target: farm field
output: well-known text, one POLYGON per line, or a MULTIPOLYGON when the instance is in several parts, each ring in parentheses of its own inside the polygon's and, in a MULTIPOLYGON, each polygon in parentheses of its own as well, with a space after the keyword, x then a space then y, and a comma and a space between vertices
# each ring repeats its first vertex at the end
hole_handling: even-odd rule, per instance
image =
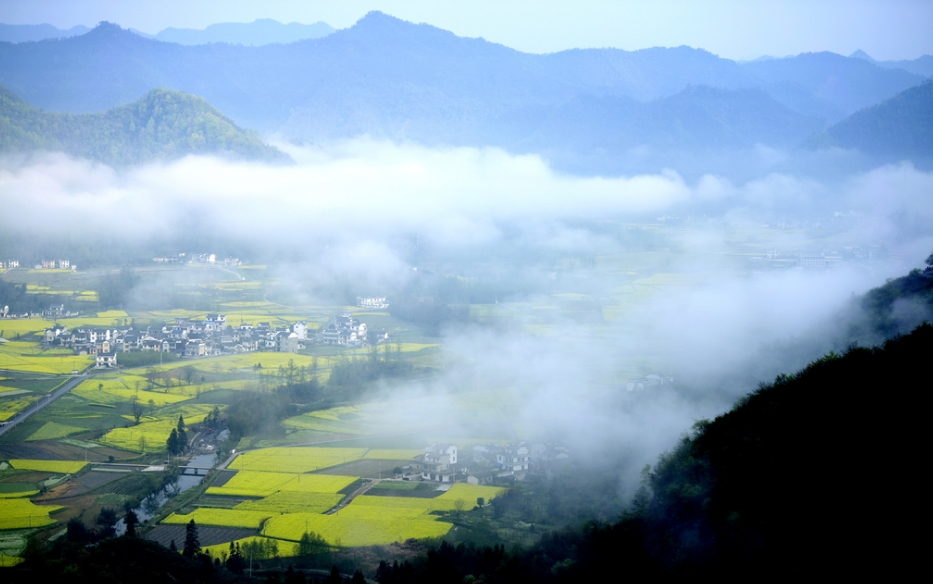
MULTIPOLYGON (((0 343, 0 370, 4 370, 54 374, 69 374, 73 369, 82 370, 93 364, 94 357, 74 355, 71 351, 58 349, 42 350, 36 342, 23 342, 11 341, 4 343, 0 343)), ((5 326, 7 322, 2 322, 0 326, 5 326)))
POLYGON ((352 517, 342 511, 338 514, 328 515, 301 513, 276 516, 266 521, 262 531, 263 536, 297 542, 306 530, 320 534, 330 545, 344 547, 383 545, 414 539, 441 537, 451 529, 454 525, 430 517, 408 518, 380 518, 377 510, 368 515, 352 517))
POLYGON ((192 519, 199 525, 255 529, 259 529, 263 521, 270 517, 272 513, 261 511, 234 509, 202 508, 196 509, 188 514, 180 514, 174 513, 165 518, 162 522, 169 525, 176 524, 188 524, 192 519))
POLYGON ((9 463, 11 467, 17 470, 28 470, 58 473, 73 474, 81 470, 88 463, 81 461, 43 460, 15 459, 10 459, 9 463))
POLYGON ((265 497, 281 491, 303 493, 324 493, 335 494, 356 481, 358 477, 327 475, 241 470, 222 486, 216 487, 209 487, 206 494, 215 495, 258 497, 265 497))
POLYGON ((132 417, 127 416, 126 427, 112 429, 99 439, 99 443, 121 449, 136 452, 164 452, 166 448, 166 441, 171 433, 172 429, 176 427, 179 415, 183 415, 187 424, 195 424, 201 422, 212 409, 212 405, 194 404, 186 405, 182 404, 164 408, 153 416, 144 416, 138 425, 133 425, 132 417))
POLYGON ((56 522, 48 514, 61 509, 61 506, 39 506, 24 498, 0 498, 0 530, 34 528, 52 524, 56 522))
POLYGON ((271 448, 255 451, 247 452, 235 459, 230 465, 230 469, 276 472, 304 473, 322 469, 362 458, 368 449, 362 448, 332 448, 294 447, 292 448, 271 448))

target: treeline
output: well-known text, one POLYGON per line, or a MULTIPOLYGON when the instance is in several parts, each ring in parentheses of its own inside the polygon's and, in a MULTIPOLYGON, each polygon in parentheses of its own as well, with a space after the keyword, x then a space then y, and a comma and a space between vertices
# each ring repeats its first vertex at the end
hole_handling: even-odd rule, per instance
POLYGON ((330 395, 342 399, 354 399, 360 397, 366 389, 380 380, 409 378, 417 371, 412 364, 399 358, 397 354, 392 353, 390 345, 384 345, 384 350, 380 358, 377 348, 373 348, 371 354, 367 357, 361 357, 344 359, 335 363, 331 370, 327 385, 327 390, 330 395))
POLYGON ((310 407, 319 408, 329 404, 359 398, 375 383, 382 379, 409 378, 418 371, 413 365, 401 359, 387 345, 381 356, 375 347, 369 356, 345 359, 332 366, 326 386, 320 383, 317 376, 317 364, 315 359, 309 366, 297 366, 292 359, 288 364, 268 373, 264 372, 259 363, 260 378, 258 390, 241 392, 241 397, 225 409, 224 414, 233 438, 259 434, 274 434, 280 431, 279 422, 287 417, 297 415, 310 407))

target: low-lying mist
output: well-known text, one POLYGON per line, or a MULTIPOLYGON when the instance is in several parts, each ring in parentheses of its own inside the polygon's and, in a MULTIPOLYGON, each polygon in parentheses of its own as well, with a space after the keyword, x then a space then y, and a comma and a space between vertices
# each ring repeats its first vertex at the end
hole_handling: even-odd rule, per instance
POLYGON ((829 180, 771 172, 740 183, 710 173, 690 182, 673 170, 649 175, 586 177, 557 173, 537 156, 514 156, 497 149, 458 148, 438 149, 360 139, 319 148, 279 144, 298 162, 292 167, 278 167, 197 156, 123 171, 54 153, 0 161, 0 221, 5 241, 54 247, 59 240, 63 257, 76 240, 116 247, 154 241, 168 253, 214 251, 188 247, 221 242, 268 266, 282 300, 291 305, 338 305, 360 295, 439 295, 440 286, 465 281, 456 302, 491 305, 496 317, 449 322, 437 330, 448 364, 428 381, 381 387, 387 414, 399 419, 433 416, 453 428, 479 422, 457 407, 456 392, 473 389, 503 391, 503 418, 513 425, 516 438, 529 435, 561 441, 581 454, 623 453, 634 471, 673 444, 695 421, 724 411, 738 397, 781 372, 791 372, 845 341, 839 316, 852 308, 852 297, 922 264, 933 247, 933 175, 904 162, 829 180), (890 262, 846 263, 833 269, 751 269, 750 258, 775 250, 786 255, 837 250, 844 246, 883 249, 890 262), (633 384, 653 372, 666 382, 646 389, 633 384))

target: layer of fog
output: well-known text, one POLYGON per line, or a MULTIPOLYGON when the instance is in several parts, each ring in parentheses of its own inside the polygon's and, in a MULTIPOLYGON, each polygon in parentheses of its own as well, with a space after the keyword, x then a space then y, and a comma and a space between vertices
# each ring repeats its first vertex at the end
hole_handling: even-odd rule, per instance
MULTIPOLYGON (((241 240, 264 252, 277 276, 307 303, 330 282, 350 282, 368 293, 404 286, 422 261, 410 242, 476 277, 485 269, 545 280, 554 276, 549 266, 522 258, 554 253, 589 257, 627 253, 632 243, 596 228, 601 222, 654 223, 659 216, 708 214, 707 223, 696 219, 660 244, 681 249, 664 271, 706 275, 661 291, 609 323, 581 323, 568 318, 551 323, 549 336, 530 334, 522 321, 449 329, 441 340, 450 359, 442 374, 419 387, 391 387, 392 402, 410 404, 431 393, 430 411, 413 413, 409 405, 387 415, 433 416, 453 427, 475 421, 445 402, 446 391, 510 388, 522 397, 510 416, 515 428, 555 437, 584 453, 609 444, 632 454, 633 469, 654 458, 698 419, 718 414, 757 383, 800 367, 831 345, 838 331, 833 319, 852 302, 850 298, 920 265, 933 248, 933 175, 905 164, 884 166, 829 182, 772 172, 739 184, 711 174, 689 182, 672 169, 651 176, 583 177, 559 174, 536 156, 514 156, 497 149, 454 148, 443 150, 359 140, 323 148, 284 146, 298 163, 286 168, 200 157, 117 172, 108 167, 55 154, 0 162, 0 229, 29 238, 54 238, 57 232, 78 232, 119 243, 144 238, 183 239, 191 230, 241 240), (840 221, 834 239, 861 246, 880 245, 904 258, 902 263, 828 270, 744 271, 726 263, 729 230, 779 221, 810 225, 840 221), (653 391, 627 392, 625 383, 647 357, 678 383, 653 391)), ((570 275, 596 295, 610 293, 620 283, 594 267, 581 266, 570 275)), ((789 229, 774 237, 780 246, 821 251, 798 230, 789 229)), ((506 302, 536 301, 534 290, 506 302)))

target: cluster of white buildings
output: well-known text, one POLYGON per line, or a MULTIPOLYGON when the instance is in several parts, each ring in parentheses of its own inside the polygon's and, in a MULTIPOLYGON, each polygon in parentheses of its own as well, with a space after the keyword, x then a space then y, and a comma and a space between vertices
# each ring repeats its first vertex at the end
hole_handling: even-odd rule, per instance
POLYGON ((0 261, 0 269, 12 269, 20 267, 20 263, 18 260, 14 260, 10 259, 12 260, 0 261))
POLYGON ((194 253, 192 254, 180 253, 175 255, 151 258, 154 263, 167 264, 202 264, 232 266, 239 266, 244 263, 238 258, 226 258, 218 259, 217 254, 210 254, 194 253))
MULTIPOLYGON (((366 325, 347 315, 340 315, 316 333, 303 320, 290 325, 277 327, 268 322, 261 322, 255 325, 241 323, 238 327, 228 324, 226 314, 206 314, 203 320, 176 318, 173 324, 136 330, 133 326, 99 327, 84 327, 71 330, 59 323, 44 331, 43 346, 69 348, 77 354, 98 356, 98 367, 112 367, 116 365, 116 354, 129 351, 146 351, 170 353, 191 358, 260 351, 285 352, 297 352, 308 343, 334 344, 348 346, 362 346, 370 338, 366 325)), ((375 336, 382 342, 388 339, 386 332, 375 336)))
POLYGON ((564 447, 540 443, 516 442, 502 446, 492 443, 474 446, 472 450, 472 461, 461 461, 456 444, 444 443, 437 443, 425 448, 425 453, 416 457, 414 466, 418 468, 419 474, 422 480, 444 483, 465 482, 472 484, 489 484, 498 479, 513 480, 523 480, 530 471, 545 472, 552 463, 563 461, 569 458, 569 451, 564 447))
POLYGON ((318 330, 315 341, 320 344, 356 347, 382 343, 388 341, 388 334, 384 332, 372 334, 366 324, 357 320, 350 314, 341 314, 332 319, 329 323, 318 330))
POLYGON ((309 340, 307 323, 300 321, 285 327, 275 327, 266 321, 256 325, 242 324, 237 327, 228 325, 224 314, 208 314, 204 320, 177 318, 173 324, 139 329, 129 326, 104 328, 94 327, 79 328, 72 331, 58 324, 44 331, 43 345, 66 347, 81 355, 113 355, 129 351, 147 351, 171 353, 187 357, 197 357, 260 351, 295 352, 302 348, 302 343, 309 340))
POLYGON ((62 269, 75 271, 77 270, 77 266, 71 263, 70 260, 65 259, 55 260, 47 260, 43 259, 39 264, 35 265, 35 269, 40 270, 62 269))
POLYGON ((819 252, 795 253, 783 253, 778 250, 772 249, 761 255, 749 258, 753 265, 761 267, 780 268, 790 268, 794 267, 807 268, 830 268, 841 265, 845 262, 863 263, 886 262, 903 263, 904 259, 903 254, 889 252, 880 246, 873 245, 871 246, 847 246, 838 250, 823 250, 819 252))

